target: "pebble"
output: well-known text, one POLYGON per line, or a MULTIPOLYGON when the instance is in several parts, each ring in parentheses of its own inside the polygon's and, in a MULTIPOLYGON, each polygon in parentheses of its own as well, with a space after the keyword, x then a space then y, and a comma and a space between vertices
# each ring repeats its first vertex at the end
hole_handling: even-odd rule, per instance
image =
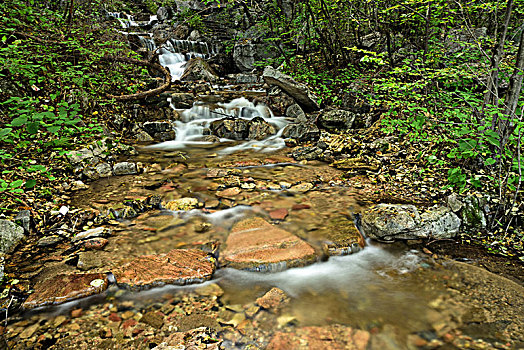
POLYGON ((288 215, 288 210, 284 208, 280 208, 275 210, 274 210, 269 213, 270 218, 274 220, 284 220, 288 215))
POLYGON ((83 312, 84 311, 80 308, 81 309, 75 309, 71 311, 71 317, 74 318, 78 318, 82 316, 83 312))

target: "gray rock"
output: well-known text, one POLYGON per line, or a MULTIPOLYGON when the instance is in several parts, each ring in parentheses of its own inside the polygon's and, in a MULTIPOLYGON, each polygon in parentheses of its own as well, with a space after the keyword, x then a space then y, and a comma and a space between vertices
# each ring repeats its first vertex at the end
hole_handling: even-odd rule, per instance
POLYGON ((317 141, 320 137, 320 131, 316 125, 314 124, 293 123, 288 125, 284 128, 282 136, 285 138, 291 138, 301 142, 313 141, 317 141))
POLYGON ((356 116, 353 112, 345 110, 334 110, 321 114, 318 119, 318 123, 319 127, 325 129, 329 130, 334 129, 350 129, 352 126, 356 116))
POLYGON ((255 117, 251 119, 231 118, 226 118, 212 122, 210 126, 210 129, 213 134, 221 138, 226 138, 234 140, 261 140, 266 138, 269 136, 276 134, 276 128, 260 117, 255 117))
POLYGON ((447 197, 446 202, 448 206, 452 211, 456 213, 458 212, 463 208, 464 204, 457 198, 457 194, 456 193, 452 193, 447 197))
POLYGON ((153 139, 163 141, 172 140, 176 138, 176 133, 174 130, 174 124, 170 121, 157 121, 153 122, 147 122, 143 123, 142 127, 153 139))
POLYGON ((202 41, 202 36, 198 30, 193 30, 189 35, 188 40, 195 41, 202 41))
POLYGON ((23 228, 8 220, 0 219, 0 253, 11 253, 25 236, 24 235, 24 230, 23 228))
POLYGON ((136 174, 138 173, 136 164, 135 163, 127 162, 122 162, 115 164, 113 170, 115 175, 129 175, 136 174))
POLYGON ((320 109, 317 97, 313 94, 310 91, 304 84, 299 83, 289 76, 284 74, 270 66, 269 66, 264 69, 263 76, 265 82, 271 85, 276 85, 293 98, 302 108, 306 112, 312 112, 320 109))
POLYGON ((155 139, 144 130, 141 129, 137 130, 135 135, 135 139, 140 142, 146 142, 155 141, 153 140, 155 139))
POLYGON ((298 104, 293 104, 286 108, 285 114, 287 117, 292 118, 299 122, 300 123, 305 123, 307 122, 307 118, 305 113, 302 109, 298 104))
POLYGON ((172 94, 171 95, 171 103, 178 109, 187 109, 192 107, 195 100, 194 94, 190 93, 174 93, 172 94))
POLYGON ((460 219, 448 207, 441 207, 431 208, 420 215, 416 207, 412 205, 379 204, 364 212, 362 216, 362 227, 364 232, 368 237, 380 240, 389 241, 397 239, 412 239, 429 238, 442 239, 455 237, 459 230, 461 223, 460 219))
POLYGON ((84 162, 88 163, 95 157, 92 151, 86 148, 82 148, 82 149, 75 151, 70 152, 69 155, 69 160, 73 165, 77 165, 84 162))
POLYGON ((462 211, 462 219, 465 225, 474 228, 485 228, 487 224, 485 215, 482 209, 478 197, 471 196, 464 199, 464 207, 462 211))
POLYGON ((74 243, 79 241, 88 239, 92 238, 103 237, 103 238, 107 237, 111 234, 111 230, 108 228, 102 227, 99 227, 91 229, 81 232, 70 240, 74 243))
POLYGON ((30 228, 31 224, 31 211, 29 210, 22 210, 17 213, 17 215, 14 220, 16 224, 23 227, 26 233, 29 233, 30 228))
POLYGON ((302 147, 295 149, 291 154, 293 158, 300 161, 301 160, 322 160, 324 159, 323 150, 318 147, 302 147))
POLYGON ((42 248, 46 247, 50 247, 55 245, 59 243, 63 240, 63 238, 57 235, 52 235, 54 236, 47 236, 42 238, 37 242, 37 246, 42 248))
POLYGON ((212 68, 209 65, 206 61, 201 58, 197 57, 193 58, 185 64, 185 69, 183 74, 180 79, 182 81, 192 81, 203 80, 211 82, 216 82, 219 78, 212 68))
POLYGON ((100 163, 95 167, 96 171, 101 178, 108 177, 112 176, 113 172, 112 166, 107 163, 100 163))
POLYGON ((157 13, 157 20, 161 22, 172 19, 175 15, 177 11, 176 4, 177 3, 173 3, 174 6, 162 6, 158 8, 157 13))
POLYGON ((253 74, 245 74, 242 73, 238 74, 232 74, 228 76, 229 78, 233 79, 235 84, 255 84, 260 82, 260 78, 257 75, 253 74))
POLYGON ((233 54, 233 59, 235 64, 239 70, 243 72, 252 71, 254 68, 255 60, 255 56, 256 52, 254 44, 250 42, 246 43, 241 42, 237 42, 234 47, 233 54))

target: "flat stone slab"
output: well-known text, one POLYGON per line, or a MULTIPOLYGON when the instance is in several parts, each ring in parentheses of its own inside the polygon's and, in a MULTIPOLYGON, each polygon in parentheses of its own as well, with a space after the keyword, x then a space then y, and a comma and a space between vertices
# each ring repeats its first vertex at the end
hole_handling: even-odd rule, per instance
POLYGON ((266 349, 269 350, 285 350, 289 349, 300 350, 312 349, 335 350, 366 350, 370 337, 370 333, 366 331, 353 329, 345 326, 335 324, 330 326, 318 327, 304 327, 296 329, 296 331, 291 333, 278 332, 274 335, 266 349))
POLYGON ((23 304, 23 309, 30 309, 43 306, 62 304, 63 303, 101 293, 107 289, 108 285, 106 275, 101 273, 91 273, 87 274, 60 274, 48 279, 37 282, 34 288, 35 291, 29 296, 23 304))
POLYGON ((195 283, 199 283, 210 280, 215 270, 215 259, 210 255, 203 251, 195 249, 175 249, 166 254, 152 255, 146 255, 138 257, 116 269, 113 273, 119 286, 124 286, 133 290, 138 290, 170 284, 177 285, 185 285, 195 283))
POLYGON ((266 271, 281 270, 290 267, 303 266, 316 261, 316 256, 314 248, 296 236, 288 232, 270 224, 260 217, 249 218, 234 225, 226 241, 226 247, 222 254, 222 263, 229 267, 257 271, 266 271))

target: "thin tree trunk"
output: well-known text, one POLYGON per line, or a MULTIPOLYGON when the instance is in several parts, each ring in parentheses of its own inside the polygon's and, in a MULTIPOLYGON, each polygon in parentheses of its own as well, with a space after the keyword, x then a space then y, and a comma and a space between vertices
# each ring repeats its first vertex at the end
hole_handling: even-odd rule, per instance
MULTIPOLYGON (((495 48, 491 60, 491 72, 490 76, 488 80, 487 89, 484 99, 484 108, 491 104, 492 105, 498 106, 499 99, 498 92, 499 82, 498 84, 499 65, 503 55, 503 50, 511 15, 512 8, 513 4, 513 0, 508 0, 505 15, 504 23, 501 37, 498 44, 495 48)), ((492 124, 493 129, 495 129, 498 123, 495 117, 492 124)))
POLYGON ((510 79, 510 84, 505 102, 505 109, 504 114, 507 119, 505 120, 499 120, 498 131, 501 141, 501 148, 506 143, 510 135, 513 131, 513 127, 515 124, 513 121, 520 96, 522 92, 522 84, 524 76, 524 30, 521 31, 519 47, 517 55, 515 68, 510 79))

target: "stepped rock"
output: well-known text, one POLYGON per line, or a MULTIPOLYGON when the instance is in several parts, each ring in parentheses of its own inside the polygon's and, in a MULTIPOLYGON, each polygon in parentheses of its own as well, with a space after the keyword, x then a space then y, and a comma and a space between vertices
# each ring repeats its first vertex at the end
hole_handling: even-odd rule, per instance
POLYGON ((124 285, 130 289, 137 290, 168 284, 183 285, 202 282, 210 280, 215 270, 215 260, 209 255, 201 250, 193 249, 175 249, 166 254, 152 255, 146 255, 138 257, 114 271, 114 275, 118 285, 124 285))
POLYGON ((270 224, 260 217, 249 218, 234 225, 226 241, 226 247, 222 254, 224 264, 230 267, 258 271, 265 271, 297 266, 303 266, 316 260, 315 251, 309 244, 303 241, 298 237, 286 231, 276 227, 270 224))
POLYGON ((28 309, 49 305, 55 305, 82 298, 103 292, 107 288, 108 284, 105 274, 97 273, 92 273, 88 274, 60 274, 48 279, 39 281, 34 287, 35 292, 30 295, 23 304, 23 308, 28 309))

